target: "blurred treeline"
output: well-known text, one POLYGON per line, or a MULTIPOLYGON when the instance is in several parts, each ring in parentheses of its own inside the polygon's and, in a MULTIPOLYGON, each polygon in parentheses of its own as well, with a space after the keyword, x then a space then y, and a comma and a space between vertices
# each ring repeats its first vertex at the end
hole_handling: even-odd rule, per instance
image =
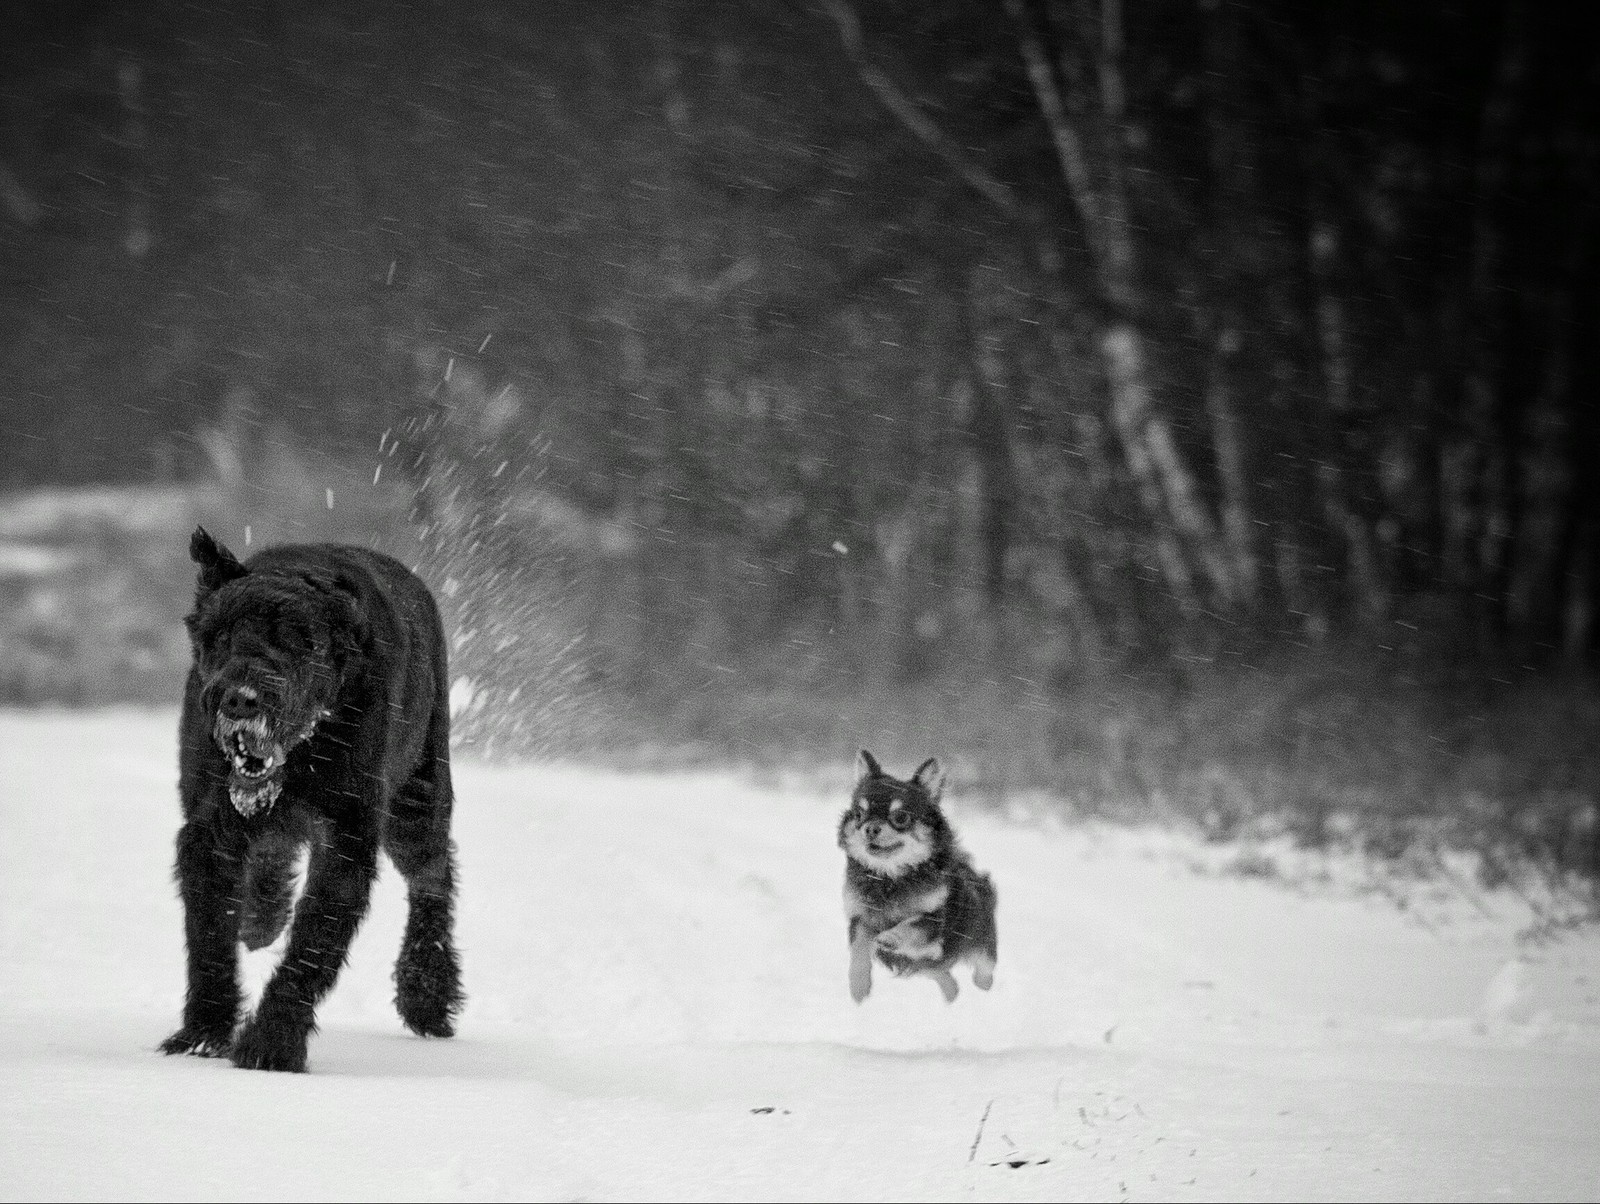
POLYGON ((1180 0, 640 0, 180 3, 14 5, 0 50, 0 390, 4 408, 0 482, 249 480, 261 448, 297 448, 311 475, 404 487, 429 549, 473 570, 449 579, 502 617, 491 650, 501 664, 540 610, 504 605, 536 560, 564 624, 586 640, 580 676, 617 684, 677 733, 765 747, 808 735, 830 748, 899 721, 908 750, 939 738, 1000 745, 1026 728, 1028 755, 1053 768, 1085 753, 1121 765, 1129 730, 1168 732, 1162 747, 1217 746, 1298 766, 1321 744, 1377 790, 1404 759, 1418 789, 1466 773, 1538 685, 1543 709, 1511 761, 1543 761, 1523 786, 1581 795, 1595 783, 1579 727, 1597 714, 1588 687, 1541 685, 1592 667, 1600 648, 1600 483, 1595 479, 1600 65, 1581 5, 1180 0), (852 698, 820 717, 793 698, 852 698))

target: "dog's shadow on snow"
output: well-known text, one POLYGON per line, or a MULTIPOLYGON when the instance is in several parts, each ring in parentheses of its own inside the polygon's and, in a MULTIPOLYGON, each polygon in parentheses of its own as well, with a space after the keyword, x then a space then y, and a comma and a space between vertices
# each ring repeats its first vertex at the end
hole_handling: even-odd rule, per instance
POLYGON ((448 1078, 505 1080, 543 1078, 551 1059, 561 1057, 555 1047, 519 1038, 516 1042, 461 1036, 447 1040, 423 1039, 399 1030, 390 1033, 326 1027, 319 1033, 311 1048, 311 1074, 362 1079, 407 1078, 448 1078))
POLYGON ((447 1041, 422 1040, 409 1034, 324 1030, 312 1046, 311 1071, 314 1075, 363 1080, 431 1078, 533 1083, 555 1092, 582 1098, 645 1098, 696 1101, 726 1097, 730 1090, 749 1089, 761 1094, 807 1081, 835 1081, 867 1075, 892 1077, 937 1065, 987 1072, 1010 1063, 1037 1065, 1043 1059, 1073 1064, 1095 1058, 1100 1052, 1072 1045, 980 1049, 957 1046, 896 1049, 839 1041, 624 1044, 608 1045, 574 1041, 542 1041, 519 1034, 513 1039, 463 1036, 447 1041))

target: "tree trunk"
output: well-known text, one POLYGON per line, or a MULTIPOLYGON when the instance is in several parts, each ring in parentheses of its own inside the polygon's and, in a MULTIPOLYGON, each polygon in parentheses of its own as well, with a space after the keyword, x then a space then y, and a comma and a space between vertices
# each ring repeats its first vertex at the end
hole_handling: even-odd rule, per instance
POLYGON ((1134 317, 1143 307, 1138 285, 1123 148, 1126 143, 1120 0, 1102 0, 1096 61, 1104 164, 1097 184, 1084 141, 1071 118, 1060 79, 1072 74, 1059 55, 1048 54, 1039 27, 1020 0, 1006 0, 1037 102, 1051 136, 1060 172, 1079 219, 1099 291, 1110 313, 1097 339, 1110 395, 1110 410, 1141 500, 1152 520, 1157 557, 1185 617, 1197 618, 1202 605, 1195 574, 1176 534, 1187 536, 1200 567, 1225 607, 1230 609, 1239 594, 1212 523, 1166 419, 1157 409, 1144 337, 1134 317))
POLYGON ((984 589, 989 606, 997 614, 1006 597, 1006 564, 1012 538, 1013 517, 1017 502, 1017 482, 1011 447, 1010 418, 1007 392, 996 378, 1002 370, 985 345, 980 316, 975 314, 977 282, 972 282, 964 290, 960 316, 962 342, 967 351, 969 377, 973 388, 973 407, 968 431, 982 475, 981 560, 984 589))
POLYGON ((1240 338, 1233 329, 1225 329, 1217 337, 1210 351, 1205 396, 1223 496, 1222 514, 1224 535, 1231 560, 1231 576, 1237 585, 1238 601, 1248 609, 1256 603, 1258 591, 1258 572, 1243 445, 1239 422, 1234 409, 1230 381, 1231 362, 1240 338))

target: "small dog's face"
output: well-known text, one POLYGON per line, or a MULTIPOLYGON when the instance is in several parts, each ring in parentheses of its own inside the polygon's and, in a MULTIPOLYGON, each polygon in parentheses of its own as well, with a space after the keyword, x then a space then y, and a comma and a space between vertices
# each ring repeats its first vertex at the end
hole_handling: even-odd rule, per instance
POLYGON ((327 606, 314 594, 285 582, 249 573, 223 546, 199 531, 190 549, 201 566, 195 610, 186 617, 203 711, 212 717, 212 739, 231 766, 228 783, 231 802, 242 814, 250 815, 274 802, 282 791, 282 771, 292 748, 309 738, 335 701, 339 676, 334 660, 334 638, 327 606))
POLYGON ((938 761, 930 757, 909 780, 902 781, 885 773, 869 752, 862 750, 857 760, 857 780, 850 807, 844 812, 839 825, 838 842, 850 858, 876 874, 897 878, 932 858, 950 839, 948 825, 938 805, 944 779, 938 761))

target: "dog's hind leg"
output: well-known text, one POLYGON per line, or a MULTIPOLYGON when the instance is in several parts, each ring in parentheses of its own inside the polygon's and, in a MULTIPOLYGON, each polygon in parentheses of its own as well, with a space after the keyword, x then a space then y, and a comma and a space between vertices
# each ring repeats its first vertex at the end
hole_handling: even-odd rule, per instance
POLYGON ((433 851, 423 854, 414 846, 391 846, 391 855, 407 880, 408 920, 394 972, 397 1011, 408 1028, 424 1037, 453 1037, 455 1016, 465 1000, 460 983, 459 959, 453 943, 454 850, 447 838, 433 851))
POLYGON ((254 1017, 246 1023, 235 1040, 231 1056, 236 1066, 253 1069, 304 1071, 307 1041, 315 1026, 315 1007, 334 983, 347 958, 350 943, 365 915, 376 870, 377 843, 369 823, 353 821, 327 824, 321 838, 313 842, 305 890, 295 910, 287 948, 278 967, 264 989, 254 1017))
POLYGON ((971 960, 973 981, 975 986, 984 991, 991 989, 994 980, 995 960, 985 951, 975 956, 971 960))
POLYGON ((955 985, 955 977, 947 970, 928 970, 928 976, 939 984, 939 992, 948 1004, 954 1004, 956 996, 963 992, 960 986, 955 985))
POLYGON ((977 938, 978 952, 971 960, 974 984, 980 989, 987 991, 992 987, 998 956, 998 938, 996 920, 997 894, 989 875, 981 875, 976 882, 977 907, 976 912, 979 923, 977 938))
POLYGON ((929 971, 929 976, 934 979, 947 1003, 954 1002, 959 992, 958 984, 947 969, 929 971))
POLYGON ((913 916, 886 930, 876 936, 876 944, 879 950, 888 952, 913 961, 937 961, 943 957, 944 949, 943 941, 937 933, 936 919, 926 916, 913 916))
POLYGON ((408 883, 408 921, 394 972, 397 1011, 407 1027, 422 1037, 453 1037, 454 1019, 464 1002, 459 961, 453 940, 453 908, 455 888, 454 848, 448 834, 453 799, 448 753, 447 704, 441 699, 430 733, 423 764, 390 803, 384 839, 385 849, 408 883))
POLYGON ((162 1053, 222 1057, 229 1052, 241 1003, 236 944, 242 859, 241 841, 222 836, 212 824, 190 821, 181 828, 177 840, 176 872, 185 914, 187 989, 181 1028, 160 1045, 162 1053))

